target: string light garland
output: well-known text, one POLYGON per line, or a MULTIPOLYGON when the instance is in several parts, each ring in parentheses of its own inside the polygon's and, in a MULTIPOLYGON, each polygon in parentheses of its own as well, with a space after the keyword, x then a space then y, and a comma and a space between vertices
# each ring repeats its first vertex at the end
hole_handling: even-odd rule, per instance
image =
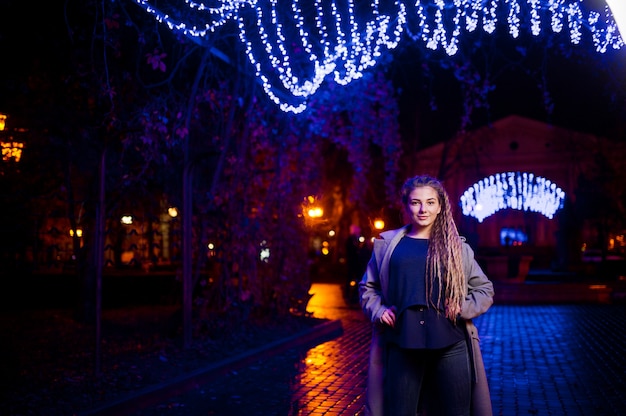
POLYGON ((622 39, 626 39, 626 3, 622 0, 606 0, 607 4, 609 7, 613 15, 620 32, 622 39))
POLYGON ((607 4, 602 12, 583 10, 583 0, 372 0, 368 4, 354 0, 209 0, 205 1, 173 0, 171 4, 157 8, 148 0, 135 0, 145 11, 170 28, 200 43, 231 22, 235 24, 249 60, 268 97, 286 112, 300 113, 306 109, 307 101, 318 89, 327 76, 331 75, 338 84, 345 85, 361 77, 364 71, 375 65, 385 51, 395 49, 405 33, 414 42, 423 42, 427 48, 434 50, 442 49, 450 56, 457 54, 459 39, 463 32, 470 33, 481 28, 486 34, 493 34, 501 20, 508 28, 509 35, 518 39, 522 28, 528 27, 533 36, 539 36, 544 27, 550 27, 553 33, 559 34, 567 30, 571 44, 577 45, 581 42, 584 27, 590 32, 595 50, 600 53, 622 48, 624 43, 610 8, 607 4))
POLYGON ((480 222, 501 209, 513 209, 525 211, 537 212, 551 219, 558 210, 563 207, 565 193, 554 183, 547 179, 540 176, 536 176, 532 173, 508 172, 490 176, 479 181, 467 189, 460 198, 463 215, 474 217, 480 222))

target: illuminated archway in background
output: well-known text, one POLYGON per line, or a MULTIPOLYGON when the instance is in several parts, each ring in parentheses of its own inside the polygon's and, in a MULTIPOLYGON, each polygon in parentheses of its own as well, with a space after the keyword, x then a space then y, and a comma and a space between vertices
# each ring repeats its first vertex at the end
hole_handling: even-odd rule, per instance
POLYGON ((525 27, 536 37, 549 28, 553 33, 567 33, 572 44, 579 45, 584 31, 588 31, 597 52, 604 53, 609 49, 620 49, 625 45, 613 15, 624 21, 624 10, 615 5, 626 0, 611 0, 613 9, 606 3, 603 11, 585 10, 582 0, 373 0, 366 1, 348 0, 168 0, 158 2, 158 9, 154 0, 134 0, 138 5, 172 30, 180 33, 201 44, 206 41, 209 46, 211 36, 230 22, 235 22, 240 41, 245 45, 247 55, 265 92, 284 112, 300 113, 306 109, 308 100, 317 90, 329 74, 341 86, 361 77, 365 70, 375 65, 385 51, 395 49, 405 33, 411 40, 424 43, 431 50, 443 49, 450 56, 457 54, 459 39, 463 32, 470 33, 481 29, 488 34, 493 34, 498 25, 505 25, 513 38, 517 38, 525 27))
POLYGON ((563 207, 565 196, 564 191, 554 183, 547 179, 530 173, 506 172, 489 176, 477 182, 466 190, 461 197, 461 207, 464 215, 474 217, 480 222, 501 209, 513 209, 525 211, 538 212, 551 219, 558 210, 563 207))

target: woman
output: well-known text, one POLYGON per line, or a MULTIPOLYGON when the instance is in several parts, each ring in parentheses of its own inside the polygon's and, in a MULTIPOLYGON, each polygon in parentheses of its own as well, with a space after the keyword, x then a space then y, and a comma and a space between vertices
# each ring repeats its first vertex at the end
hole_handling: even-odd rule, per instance
POLYGON ((468 415, 480 416, 492 414, 489 392, 476 329, 471 320, 485 312, 493 303, 493 286, 474 259, 473 251, 459 235, 454 222, 447 193, 438 179, 427 176, 416 176, 406 181, 402 189, 402 202, 410 221, 405 227, 381 233, 381 238, 375 240, 372 256, 359 286, 361 305, 365 314, 374 324, 369 370, 366 413, 373 416, 415 416, 419 410, 431 415, 468 415))

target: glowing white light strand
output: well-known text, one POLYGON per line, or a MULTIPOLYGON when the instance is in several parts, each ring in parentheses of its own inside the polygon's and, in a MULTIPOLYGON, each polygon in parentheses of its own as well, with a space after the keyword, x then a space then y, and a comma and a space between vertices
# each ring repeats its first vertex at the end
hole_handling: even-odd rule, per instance
POLYGON ((513 209, 540 213, 548 218, 552 219, 555 213, 564 205, 565 194, 556 184, 545 178, 529 173, 507 172, 489 176, 479 181, 466 190, 461 197, 461 207, 464 215, 474 217, 480 222, 501 209, 513 209))
MULTIPOLYGON (((376 59, 382 54, 380 50, 383 45, 388 49, 395 48, 401 35, 401 26, 404 22, 402 8, 393 37, 387 34, 390 20, 389 16, 375 13, 375 19, 368 22, 365 37, 361 39, 354 16, 352 4, 348 4, 347 16, 352 16, 348 23, 351 41, 347 41, 344 33, 342 13, 335 4, 331 4, 331 12, 328 19, 320 1, 316 2, 318 9, 316 24, 320 38, 318 45, 324 57, 322 61, 318 60, 308 33, 304 29, 303 20, 298 6, 292 3, 292 9, 297 11, 291 16, 300 34, 302 51, 308 54, 307 59, 313 68, 308 70, 314 76, 301 82, 292 69, 292 62, 302 64, 302 60, 296 60, 289 56, 286 39, 282 32, 283 26, 278 20, 277 0, 272 0, 271 25, 266 25, 263 10, 259 4, 255 8, 257 29, 259 36, 248 36, 245 18, 241 14, 239 20, 239 35, 250 61, 255 66, 257 78, 261 79, 265 93, 284 111, 301 112, 306 108, 305 100, 317 90, 327 75, 334 72, 335 82, 344 85, 362 76, 363 71, 376 63, 376 59), (275 90, 288 90, 292 97, 303 97, 297 105, 281 101, 275 90), (333 45, 328 39, 330 38, 328 21, 334 22, 333 28, 337 42, 333 45), (278 87, 270 79, 269 74, 274 74, 282 84, 278 87), (265 27, 275 27, 276 33, 270 33, 265 27), (275 48, 280 52, 280 57, 275 54, 275 48), (263 47, 254 47, 259 42, 263 47), (258 56, 260 51, 264 51, 263 56, 258 56), (338 67, 337 63, 343 63, 342 67, 338 67)), ((376 2, 372 7, 375 12, 378 8, 376 2)))
POLYGON ((497 23, 497 12, 498 0, 491 0, 489 9, 485 8, 483 15, 483 28, 487 33, 491 34, 495 31, 497 23))
POLYGON ((538 36, 541 32, 541 21, 539 12, 541 8, 541 4, 539 0, 528 0, 531 7, 531 32, 534 36, 538 36))
POLYGON ((566 0, 549 0, 548 5, 550 12, 552 16, 551 23, 552 31, 555 33, 560 33, 563 28, 563 16, 564 18, 563 9, 563 5, 566 0))
POLYGON ((611 10, 612 15, 613 15, 619 29, 622 39, 626 39, 626 2, 623 0, 606 0, 607 3, 611 10))
POLYGON ((518 38, 520 32, 519 30, 521 21, 519 16, 521 9, 519 4, 517 0, 509 0, 509 13, 507 19, 509 23, 509 32, 513 38, 518 38))
POLYGON ((229 22, 236 22, 239 32, 239 38, 265 92, 283 111, 298 113, 306 109, 307 100, 314 94, 327 76, 331 74, 337 83, 345 85, 361 77, 364 71, 375 65, 385 49, 392 50, 397 46, 404 32, 413 40, 422 42, 433 51, 441 48, 450 56, 457 53, 461 31, 473 32, 481 25, 484 32, 491 34, 495 32, 500 16, 505 20, 511 37, 518 38, 524 22, 533 36, 539 36, 543 27, 550 27, 554 33, 560 33, 567 27, 571 44, 580 44, 582 37, 582 27, 589 29, 596 52, 604 53, 609 49, 620 49, 625 45, 612 12, 626 22, 624 7, 616 14, 618 0, 611 7, 605 6, 603 20, 599 11, 589 11, 585 18, 581 5, 583 0, 371 0, 368 13, 364 13, 362 7, 355 11, 356 0, 208 0, 204 2, 178 0, 176 15, 189 15, 189 21, 184 21, 152 6, 149 0, 134 1, 158 21, 199 43, 229 22), (302 3, 317 14, 307 20, 302 10, 302 3))

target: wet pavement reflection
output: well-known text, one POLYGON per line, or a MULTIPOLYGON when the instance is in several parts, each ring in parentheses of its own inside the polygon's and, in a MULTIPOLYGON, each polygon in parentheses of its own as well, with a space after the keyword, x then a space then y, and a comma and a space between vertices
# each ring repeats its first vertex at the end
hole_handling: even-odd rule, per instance
POLYGON ((356 320, 363 321, 364 319, 359 306, 348 306, 345 300, 340 285, 331 283, 313 283, 309 292, 312 296, 307 306, 307 312, 311 313, 316 317, 322 319, 329 319, 333 320, 340 319, 356 320))
MULTIPOLYGON (((626 305, 583 304, 577 305, 496 305, 475 321, 481 336, 481 343, 492 396, 494 415, 560 415, 577 416, 626 415, 626 305)), ((342 321, 343 335, 311 348, 292 349, 264 359, 239 371, 232 371, 217 381, 199 386, 194 390, 140 413, 144 415, 210 415, 231 416, 362 415, 363 410, 370 337, 370 329, 360 309, 346 305, 339 284, 314 284, 311 289, 313 296, 307 308, 315 317, 342 321)))
POLYGON ((626 415, 626 304, 564 304, 559 305, 495 305, 487 313, 476 320, 481 336, 481 342, 495 415, 626 415))
POLYGON ((364 402, 365 381, 370 337, 369 326, 359 308, 347 306, 338 284, 315 283, 310 290, 312 297, 306 310, 318 318, 342 321, 343 335, 306 350, 296 348, 262 360, 255 365, 229 373, 216 382, 204 385, 152 408, 142 411, 137 415, 218 415, 222 416, 309 415, 361 415, 364 402))
POLYGON ((370 338, 369 326, 359 308, 347 306, 338 284, 313 284, 310 291, 313 295, 306 310, 319 318, 335 320, 341 320, 344 330, 344 335, 309 350, 304 357, 300 381, 293 398, 293 415, 356 415, 362 412, 364 402, 365 384, 370 338))

